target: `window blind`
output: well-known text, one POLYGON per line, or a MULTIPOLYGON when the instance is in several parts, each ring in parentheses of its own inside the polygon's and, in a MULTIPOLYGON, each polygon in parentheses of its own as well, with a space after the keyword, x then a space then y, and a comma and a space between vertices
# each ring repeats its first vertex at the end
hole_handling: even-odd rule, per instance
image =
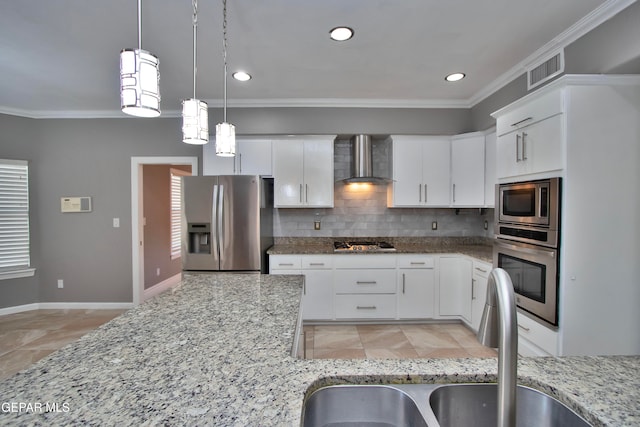
POLYGON ((30 267, 29 222, 28 164, 25 161, 0 159, 0 271, 18 270, 30 267))
POLYGON ((170 214, 171 228, 171 259, 181 258, 181 237, 182 233, 181 226, 181 176, 189 175, 186 172, 178 170, 172 169, 170 175, 171 179, 170 190, 170 202, 171 210, 170 214))

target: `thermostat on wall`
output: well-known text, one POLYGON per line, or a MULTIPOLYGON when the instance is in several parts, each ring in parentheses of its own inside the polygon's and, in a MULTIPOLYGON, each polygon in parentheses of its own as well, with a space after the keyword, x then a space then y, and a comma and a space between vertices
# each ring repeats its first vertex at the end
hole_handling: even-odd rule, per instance
POLYGON ((84 197, 61 197, 61 213, 84 212, 92 212, 92 204, 91 197, 86 196, 84 197))

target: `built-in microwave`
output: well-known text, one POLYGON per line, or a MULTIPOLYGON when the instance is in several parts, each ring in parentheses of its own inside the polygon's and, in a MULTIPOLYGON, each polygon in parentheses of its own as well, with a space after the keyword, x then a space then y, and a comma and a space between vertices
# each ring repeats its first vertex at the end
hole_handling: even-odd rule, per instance
POLYGON ((558 237, 560 210, 561 178, 557 177, 541 180, 500 184, 496 184, 495 237, 552 247, 558 247, 558 237))

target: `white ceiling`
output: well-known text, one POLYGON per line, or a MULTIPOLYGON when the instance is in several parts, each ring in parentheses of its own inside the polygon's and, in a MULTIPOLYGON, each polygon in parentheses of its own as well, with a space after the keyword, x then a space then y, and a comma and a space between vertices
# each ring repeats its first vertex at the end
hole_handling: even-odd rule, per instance
MULTIPOLYGON (((567 29, 578 32, 622 2, 615 0, 277 0, 228 0, 228 54, 229 72, 242 69, 253 75, 253 80, 243 83, 228 79, 229 106, 260 105, 312 105, 468 107, 522 72, 522 64, 545 47, 552 46, 567 29), (347 42, 334 42, 327 37, 330 29, 341 24, 354 28, 355 36, 347 42), (453 71, 462 71, 468 76, 459 83, 445 83, 444 76, 453 71)), ((119 51, 124 48, 137 48, 137 4, 135 0, 0 0, 0 112, 35 117, 84 117, 125 116, 119 110, 119 51)), ((181 99, 192 97, 192 5, 190 0, 143 0, 142 48, 159 56, 163 116, 178 115, 181 99)), ((198 18, 198 98, 209 101, 211 107, 219 106, 222 95, 222 0, 200 0, 198 18)))

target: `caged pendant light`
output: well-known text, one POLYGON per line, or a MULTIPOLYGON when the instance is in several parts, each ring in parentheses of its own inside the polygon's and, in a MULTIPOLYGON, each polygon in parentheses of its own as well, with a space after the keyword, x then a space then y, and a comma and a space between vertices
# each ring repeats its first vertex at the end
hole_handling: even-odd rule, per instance
POLYGON ((208 112, 208 106, 206 102, 196 99, 197 51, 197 0, 192 0, 193 10, 193 98, 183 100, 183 108, 182 112, 183 124, 182 128, 183 134, 183 142, 188 144, 201 145, 208 143, 209 139, 208 112))
POLYGON ((120 54, 120 84, 121 108, 124 113, 139 117, 156 117, 160 115, 159 70, 159 61, 157 57, 141 48, 141 0, 138 0, 138 49, 123 49, 120 54))
POLYGON ((223 6, 223 49, 224 71, 223 107, 223 123, 216 124, 216 153, 218 156, 229 157, 235 156, 236 149, 235 130, 235 126, 227 122, 227 37, 227 13, 226 0, 222 0, 223 6))

